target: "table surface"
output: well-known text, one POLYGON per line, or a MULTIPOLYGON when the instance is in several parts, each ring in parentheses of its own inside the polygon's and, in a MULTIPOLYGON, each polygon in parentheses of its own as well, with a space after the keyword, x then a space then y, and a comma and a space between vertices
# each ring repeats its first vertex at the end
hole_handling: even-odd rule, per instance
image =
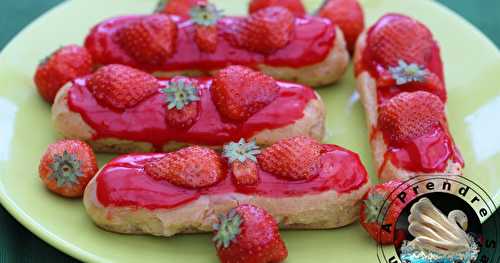
MULTIPOLYGON (((75 262, 75 260, 58 251, 35 236, 21 225, 9 214, 0 206, 0 262, 75 262)), ((0 12, 0 50, 23 28, 29 23, 54 6, 63 1, 59 0, 2 0, 0 12)), ((500 1, 496 0, 484 0, 480 1, 460 0, 438 0, 442 3, 461 15, 478 28, 498 46, 500 46, 500 1)), ((500 211, 495 214, 498 219, 500 216, 500 211)))

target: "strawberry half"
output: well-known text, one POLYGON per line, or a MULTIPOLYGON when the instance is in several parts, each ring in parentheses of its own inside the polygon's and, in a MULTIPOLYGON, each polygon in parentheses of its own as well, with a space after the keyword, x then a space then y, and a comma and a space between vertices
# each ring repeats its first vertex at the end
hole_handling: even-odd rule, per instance
POLYGON ((295 18, 293 14, 288 9, 281 7, 273 6, 258 11, 237 23, 227 31, 229 36, 229 42, 241 48, 260 53, 269 54, 278 49, 285 47, 293 37, 295 18))
POLYGON ((207 52, 215 52, 217 45, 217 39, 218 35, 217 26, 217 22, 222 16, 222 11, 217 9, 214 4, 200 4, 191 8, 190 15, 191 19, 195 25, 195 41, 200 50, 207 52))
POLYGON ((381 18, 370 31, 367 40, 367 46, 375 61, 384 67, 394 66, 398 65, 399 60, 403 60, 409 63, 417 63, 415 64, 426 66, 432 55, 433 46, 435 45, 432 34, 423 24, 409 17, 401 15, 391 14, 381 18))
POLYGON ((166 180, 172 184, 182 187, 189 188, 198 188, 207 187, 217 183, 224 178, 224 174, 222 166, 222 161, 218 154, 213 150, 209 148, 197 146, 190 146, 177 151, 169 153, 162 159, 146 164, 145 171, 152 177, 158 180, 166 180))
POLYGON ((363 227, 375 241, 381 244, 392 244, 398 240, 399 231, 394 229, 400 214, 403 210, 406 202, 407 203, 415 196, 413 191, 406 191, 405 203, 400 201, 397 197, 407 186, 404 186, 402 181, 394 180, 382 184, 374 185, 364 196, 360 208, 360 222, 363 227), (383 229, 381 225, 390 225, 390 227, 383 229))
POLYGON ((65 197, 78 197, 82 196, 85 188, 88 183, 98 171, 95 154, 90 146, 84 142, 76 140, 63 140, 49 145, 42 157, 39 166, 39 176, 50 191, 65 197))
POLYGON ((231 142, 223 146, 223 156, 227 158, 232 172, 234 181, 235 181, 236 185, 253 185, 257 183, 259 178, 256 155, 260 153, 260 150, 255 141, 247 142, 242 138, 239 142, 231 142))
POLYGON ((161 13, 180 16, 181 18, 188 19, 190 16, 190 10, 195 6, 201 4, 205 4, 208 2, 205 0, 160 0, 157 5, 155 12, 157 13, 161 13))
POLYGON ((243 66, 230 66, 221 70, 215 74, 211 89, 212 99, 221 115, 230 120, 235 121, 244 121, 254 114, 259 111, 273 101, 279 94, 279 88, 276 82, 273 78, 262 73, 243 66))
POLYGON ((217 252, 219 258, 222 263, 257 263, 280 262, 286 259, 288 252, 279 232, 277 223, 271 215, 263 209, 249 204, 244 204, 230 210, 227 214, 220 217, 218 224, 214 225, 214 234, 213 239, 217 252))
POLYGON ((251 0, 249 6, 249 13, 251 14, 256 12, 262 9, 273 6, 278 6, 286 8, 296 16, 301 17, 306 15, 306 11, 304 5, 303 5, 301 0, 251 0))
POLYGON ((160 86, 159 82, 151 75, 142 71, 127 66, 112 64, 101 68, 91 75, 87 82, 87 86, 99 103, 108 107, 120 110, 135 106, 146 98, 156 93, 160 86))
POLYGON ((424 91, 418 91, 416 92, 403 92, 392 98, 381 106, 379 110, 378 124, 380 129, 389 136, 390 144, 400 144, 429 133, 436 129, 445 118, 444 113, 444 104, 438 96, 424 91))
POLYGON ((364 15, 363 10, 361 6, 357 0, 325 0, 322 6, 318 12, 319 16, 327 18, 335 24, 340 27, 345 37, 348 49, 351 54, 353 53, 356 41, 358 37, 364 29, 364 15))
POLYGON ((169 16, 162 14, 156 14, 147 16, 140 17, 130 22, 117 30, 114 36, 114 41, 120 45, 128 54, 138 62, 145 65, 155 66, 164 64, 165 60, 171 57, 175 51, 177 39, 177 25, 169 16))
POLYGON ((322 147, 320 143, 311 138, 303 136, 295 137, 281 140, 264 150, 257 158, 262 169, 277 176, 290 180, 303 180, 308 179, 318 174, 320 166, 320 158, 322 151, 322 147))
POLYGON ((186 79, 182 78, 175 78, 168 82, 167 87, 159 91, 166 95, 165 101, 167 105, 166 122, 171 127, 184 129, 192 126, 197 119, 199 112, 199 99, 198 90, 195 83, 193 83, 186 79))
POLYGON ((57 93, 62 86, 75 78, 84 76, 91 73, 93 65, 92 58, 89 52, 84 48, 77 45, 69 45, 59 49, 41 62, 38 66, 34 77, 34 81, 37 87, 39 94, 48 102, 52 104, 57 93))

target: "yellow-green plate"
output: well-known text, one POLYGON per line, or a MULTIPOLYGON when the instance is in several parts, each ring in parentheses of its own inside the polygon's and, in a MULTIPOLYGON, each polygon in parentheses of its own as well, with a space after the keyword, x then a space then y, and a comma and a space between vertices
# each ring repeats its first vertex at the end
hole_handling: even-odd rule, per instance
MULTIPOLYGON (((46 146, 57 139, 50 122, 50 107, 37 95, 32 79, 38 61, 61 45, 82 42, 90 27, 105 18, 121 14, 146 13, 152 10, 156 0, 75 0, 66 2, 41 17, 20 33, 0 54, 0 196, 2 204, 25 226, 37 235, 59 249, 79 259, 87 261, 154 262, 216 262, 216 257, 208 235, 182 235, 171 238, 121 235, 106 232, 94 226, 85 213, 82 203, 78 200, 68 200, 54 196, 46 190, 38 178, 38 161, 46 146)), ((372 23, 381 15, 390 11, 408 14, 426 23, 440 43, 446 71, 446 77, 449 94, 448 115, 452 133, 462 152, 466 162, 465 173, 487 189, 496 202, 500 204, 500 143, 498 134, 500 109, 500 55, 495 46, 472 26, 451 11, 433 2, 417 0, 412 1, 366 0, 363 2, 368 24, 372 23)), ((376 262, 376 247, 357 223, 341 229, 320 231, 284 231, 283 235, 289 250, 289 262, 376 262)), ((351 68, 343 79, 333 87, 324 89, 320 92, 328 107, 328 142, 342 145, 359 153, 375 182, 362 107, 354 92, 353 74, 351 68)), ((246 1, 220 0, 215 2, 224 8, 227 14, 244 14, 247 6, 246 1)), ((319 4, 320 0, 308 1, 308 8, 312 9, 319 4)), ((100 155, 100 164, 112 157, 100 155)))

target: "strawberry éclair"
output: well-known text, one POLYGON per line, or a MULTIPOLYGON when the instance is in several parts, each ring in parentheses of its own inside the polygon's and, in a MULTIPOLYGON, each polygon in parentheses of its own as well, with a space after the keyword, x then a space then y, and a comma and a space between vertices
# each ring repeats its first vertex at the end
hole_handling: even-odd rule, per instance
POLYGON ((356 45, 355 66, 357 81, 357 87, 367 114, 367 120, 370 130, 370 140, 379 177, 383 180, 398 178, 403 179, 421 174, 461 174, 464 163, 449 131, 445 113, 445 106, 447 98, 439 46, 426 26, 407 16, 396 14, 387 14, 381 18, 360 37, 356 45))

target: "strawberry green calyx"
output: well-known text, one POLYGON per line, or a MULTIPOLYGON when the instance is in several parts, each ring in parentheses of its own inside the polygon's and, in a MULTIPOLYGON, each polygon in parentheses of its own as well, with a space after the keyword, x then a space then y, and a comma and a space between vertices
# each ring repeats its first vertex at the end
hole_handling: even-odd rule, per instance
POLYGON ((164 10, 166 5, 168 4, 169 0, 159 0, 157 4, 154 11, 155 13, 159 13, 163 11, 164 10))
POLYGON ((208 3, 206 4, 199 4, 195 6, 191 9, 189 15, 190 13, 191 20, 196 24, 204 26, 208 26, 215 25, 219 19, 223 16, 223 11, 219 9, 217 9, 215 5, 208 3))
POLYGON ((231 209, 227 215, 221 215, 219 218, 219 224, 216 224, 212 227, 217 231, 212 240, 214 241, 217 248, 221 248, 222 247, 227 248, 230 244, 237 236, 240 232, 240 227, 243 222, 240 216, 235 209, 231 209))
POLYGON ((382 224, 387 211, 389 205, 389 201, 387 201, 385 196, 378 193, 370 193, 368 197, 364 202, 366 207, 364 212, 365 216, 366 223, 373 223, 378 222, 376 223, 382 224))
POLYGON ((175 108, 178 110, 180 110, 189 104, 195 101, 201 100, 197 93, 197 88, 191 83, 185 80, 181 79, 182 80, 175 80, 169 81, 166 88, 161 89, 161 93, 163 93, 167 96, 165 100, 168 110, 175 108))
POLYGON ((408 64, 403 60, 399 60, 398 66, 394 67, 389 67, 389 71, 396 82, 397 85, 402 85, 411 82, 423 82, 427 76, 428 72, 425 68, 418 65, 414 63, 408 64))
POLYGON ((83 176, 83 172, 81 168, 81 161, 77 159, 75 155, 65 151, 62 155, 55 154, 53 157, 53 161, 50 165, 52 172, 48 178, 57 182, 57 186, 60 187, 66 185, 70 186, 74 184, 78 184, 78 178, 83 176))
POLYGON ((247 142, 242 138, 237 142, 231 142, 223 146, 223 155, 229 159, 229 164, 237 160, 242 163, 246 161, 246 160, 250 160, 257 163, 256 155, 261 153, 260 148, 256 144, 255 140, 249 141, 251 142, 247 142))

